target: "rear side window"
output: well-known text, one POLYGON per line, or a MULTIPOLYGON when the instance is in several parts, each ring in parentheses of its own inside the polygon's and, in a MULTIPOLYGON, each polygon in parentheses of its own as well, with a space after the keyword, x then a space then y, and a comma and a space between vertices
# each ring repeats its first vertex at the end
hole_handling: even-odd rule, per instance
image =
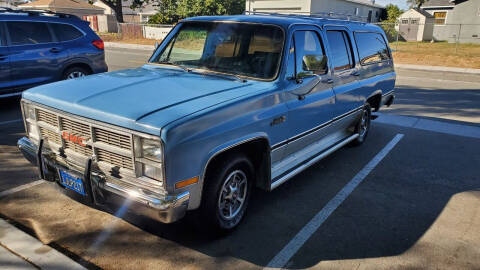
POLYGON ((388 47, 382 35, 375 33, 367 33, 355 32, 355 37, 360 57, 360 64, 365 65, 375 63, 390 59, 390 56, 388 51, 388 47))
POLYGON ((55 23, 51 23, 50 25, 58 40, 59 41, 63 42, 64 41, 68 41, 76 39, 82 36, 83 36, 82 32, 70 25, 64 24, 55 23))
POLYGON ((47 43, 52 42, 52 38, 49 30, 46 23, 36 22, 8 22, 6 23, 10 37, 11 45, 21 45, 34 44, 47 43))
POLYGON ((331 59, 332 64, 333 63, 335 71, 338 71, 350 69, 354 66, 350 41, 346 32, 344 31, 327 31, 327 37, 330 49, 331 50, 333 59, 331 59))

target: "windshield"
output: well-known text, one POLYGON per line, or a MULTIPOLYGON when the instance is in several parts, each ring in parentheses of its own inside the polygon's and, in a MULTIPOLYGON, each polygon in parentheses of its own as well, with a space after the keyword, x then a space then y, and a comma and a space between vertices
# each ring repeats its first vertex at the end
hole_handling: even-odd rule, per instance
POLYGON ((210 22, 188 22, 182 24, 179 30, 160 54, 155 57, 151 62, 178 65, 187 68, 195 68, 236 75, 264 79, 272 79, 276 76, 280 61, 284 40, 283 32, 279 27, 255 24, 210 22))

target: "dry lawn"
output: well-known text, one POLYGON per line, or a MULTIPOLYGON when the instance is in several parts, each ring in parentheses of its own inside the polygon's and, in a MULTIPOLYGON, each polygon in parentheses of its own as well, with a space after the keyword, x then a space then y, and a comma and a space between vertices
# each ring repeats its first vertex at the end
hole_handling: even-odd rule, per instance
POLYGON ((394 42, 389 44, 394 51, 393 55, 396 64, 410 64, 454 67, 467 68, 473 68, 480 69, 480 44, 458 44, 457 53, 455 50, 456 45, 454 44, 443 42, 432 43, 426 42, 400 42, 396 43, 394 42))
POLYGON ((150 45, 154 45, 156 41, 160 44, 161 40, 148 39, 142 38, 122 38, 122 36, 118 34, 114 33, 97 33, 101 39, 105 42, 113 42, 126 43, 133 44, 150 45))

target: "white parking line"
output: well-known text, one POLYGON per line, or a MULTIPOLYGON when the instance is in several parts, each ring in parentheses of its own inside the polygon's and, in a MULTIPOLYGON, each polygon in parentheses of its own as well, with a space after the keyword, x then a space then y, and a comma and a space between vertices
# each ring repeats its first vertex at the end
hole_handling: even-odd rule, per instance
POLYGON ((326 204, 324 208, 313 217, 297 234, 268 264, 264 269, 283 268, 288 262, 312 235, 342 203, 365 178, 382 160, 394 147, 402 138, 404 134, 398 134, 356 175, 355 175, 351 181, 346 185, 326 204))
POLYGON ((46 182, 43 180, 38 180, 27 184, 21 185, 14 188, 10 189, 0 192, 0 198, 5 196, 10 195, 17 192, 24 190, 43 183, 46 182))
POLYGON ((14 119, 16 120, 12 120, 1 122, 0 121, 0 125, 8 124, 18 122, 24 121, 21 119, 14 119))
POLYGON ((374 114, 379 116, 373 121, 376 123, 380 123, 399 126, 412 128, 442 133, 460 136, 473 138, 480 139, 480 127, 458 124, 451 123, 420 118, 408 116, 394 115, 386 113, 378 113, 378 112, 374 114))

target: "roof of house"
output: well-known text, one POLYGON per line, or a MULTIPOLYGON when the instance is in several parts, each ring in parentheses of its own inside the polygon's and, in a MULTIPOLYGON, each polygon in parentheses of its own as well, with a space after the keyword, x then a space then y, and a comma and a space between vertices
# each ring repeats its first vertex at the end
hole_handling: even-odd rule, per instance
POLYGON ((75 0, 38 0, 30 3, 22 4, 17 7, 24 8, 36 8, 40 9, 53 8, 60 8, 77 9, 100 10, 104 10, 103 8, 92 5, 89 4, 83 1, 75 0))
POLYGON ((433 18, 434 16, 428 12, 420 8, 421 9, 415 8, 412 9, 416 11, 419 13, 424 16, 428 18, 433 18))
POLYGON ((455 1, 449 0, 428 0, 421 6, 424 7, 437 7, 442 6, 440 7, 449 6, 455 6, 455 1))

